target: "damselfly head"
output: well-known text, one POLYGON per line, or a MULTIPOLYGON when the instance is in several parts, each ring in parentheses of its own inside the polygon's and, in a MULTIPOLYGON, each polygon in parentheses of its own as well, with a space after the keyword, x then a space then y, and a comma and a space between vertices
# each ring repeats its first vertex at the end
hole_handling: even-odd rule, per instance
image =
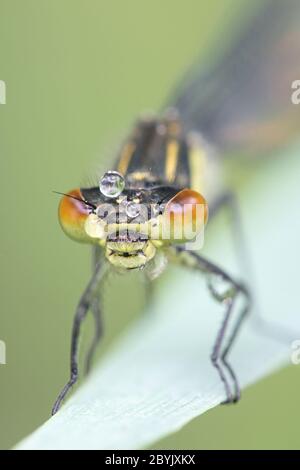
POLYGON ((162 248, 175 243, 184 243, 193 239, 203 228, 207 220, 208 212, 206 201, 199 193, 190 189, 181 189, 165 186, 155 186, 136 188, 126 187, 124 177, 116 171, 109 171, 104 174, 99 183, 99 187, 75 189, 64 195, 59 206, 59 217, 60 223, 65 233, 73 239, 82 242, 97 244, 104 248, 106 257, 114 266, 128 269, 141 268, 155 256, 157 248, 162 248))

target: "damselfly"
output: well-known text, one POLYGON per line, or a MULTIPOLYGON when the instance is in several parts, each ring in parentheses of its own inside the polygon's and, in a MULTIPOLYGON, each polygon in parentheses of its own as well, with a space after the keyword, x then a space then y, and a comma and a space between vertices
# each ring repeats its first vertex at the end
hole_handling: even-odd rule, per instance
POLYGON ((78 378, 78 343, 82 323, 90 310, 95 319, 95 335, 86 360, 86 371, 90 369, 93 354, 101 336, 101 307, 97 294, 99 286, 109 268, 124 271, 134 269, 143 270, 150 279, 160 274, 169 260, 178 262, 189 268, 200 271, 207 277, 210 294, 224 307, 224 317, 212 351, 211 360, 224 384, 226 404, 235 402, 241 397, 237 378, 228 360, 228 355, 244 320, 251 307, 251 298, 248 288, 217 265, 199 254, 199 241, 208 218, 208 206, 211 219, 223 206, 235 207, 233 195, 228 191, 220 193, 209 167, 216 164, 216 158, 212 156, 212 147, 216 155, 237 154, 261 155, 292 138, 298 132, 300 121, 300 108, 291 103, 292 83, 299 77, 300 39, 299 27, 300 5, 299 0, 270 0, 253 18, 238 39, 218 63, 204 72, 197 65, 179 87, 167 110, 159 117, 139 118, 131 133, 121 147, 115 166, 102 175, 96 187, 75 189, 64 195, 59 206, 59 219, 64 232, 73 239, 93 246, 94 272, 77 306, 72 333, 70 378, 54 403, 53 414, 57 412, 63 400, 78 378), (239 296, 244 300, 235 323, 228 337, 229 320, 236 308, 239 296))

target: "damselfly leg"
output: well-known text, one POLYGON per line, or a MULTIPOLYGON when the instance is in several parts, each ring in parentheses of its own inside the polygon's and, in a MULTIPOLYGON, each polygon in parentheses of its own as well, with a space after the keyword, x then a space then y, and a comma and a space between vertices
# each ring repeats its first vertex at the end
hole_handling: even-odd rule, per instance
POLYGON ((80 333, 82 324, 90 308, 92 307, 99 284, 103 277, 106 271, 106 265, 100 262, 96 266, 94 273, 81 298, 76 311, 73 324, 71 344, 70 378, 60 393, 52 409, 52 416, 59 410, 62 402, 72 387, 77 382, 78 376, 78 350, 80 333))
MULTIPOLYGON (((244 271, 249 279, 250 272, 251 272, 249 259, 240 211, 238 201, 233 191, 226 191, 218 197, 210 207, 210 219, 214 218, 222 209, 228 210, 230 217, 230 227, 232 231, 234 246, 240 267, 244 276, 244 271)), ((222 353, 222 360, 231 376, 235 385, 235 394, 239 399, 240 392, 236 376, 232 368, 227 359, 227 356, 242 324, 242 323, 250 309, 250 305, 246 305, 244 309, 240 313, 233 328, 231 335, 222 353)), ((232 304, 228 306, 229 317, 235 303, 235 299, 233 299, 232 304)), ((226 325, 227 315, 225 315, 224 322, 226 325)), ((250 301, 249 293, 247 290, 247 294, 250 301)), ((215 358, 216 353, 211 356, 215 358)))
POLYGON ((227 286, 226 290, 222 292, 216 289, 212 282, 208 283, 209 289, 213 297, 226 308, 222 324, 214 344, 211 359, 214 366, 216 368, 225 388, 226 396, 224 403, 233 403, 238 401, 240 397, 240 387, 235 373, 227 358, 242 324, 250 310, 251 304, 251 297, 246 287, 233 279, 230 275, 213 263, 196 253, 177 246, 174 249, 180 263, 190 268, 198 270, 206 274, 210 279, 210 276, 216 276, 222 280, 227 286), (229 327, 229 323, 234 312, 236 301, 241 294, 244 298, 244 305, 238 312, 238 317, 234 324, 228 340, 226 338, 229 327), (227 378, 226 371, 231 378, 231 383, 227 378))

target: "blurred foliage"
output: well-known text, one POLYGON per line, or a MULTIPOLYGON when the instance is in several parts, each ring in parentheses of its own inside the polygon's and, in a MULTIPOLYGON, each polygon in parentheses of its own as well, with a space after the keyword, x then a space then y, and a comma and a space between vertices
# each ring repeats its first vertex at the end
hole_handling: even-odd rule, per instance
MULTIPOLYGON (((91 0, 0 0, 0 78, 7 84, 7 104, 0 107, 0 137, 2 210, 1 244, 1 299, 0 338, 6 341, 8 365, 0 367, 0 448, 8 448, 47 419, 53 401, 66 379, 68 371, 70 333, 74 308, 89 275, 90 260, 88 247, 77 245, 66 238, 57 224, 57 197, 51 190, 65 191, 82 183, 81 177, 97 162, 107 167, 122 135, 140 112, 149 109, 159 109, 176 80, 198 54, 205 54, 208 44, 214 43, 213 51, 217 51, 227 25, 238 10, 243 10, 247 0, 185 0, 144 1, 136 0, 117 1, 91 0)), ((241 404, 233 408, 219 408, 192 423, 181 432, 164 440, 159 447, 180 448, 197 448, 290 447, 297 446, 297 424, 296 419, 298 378, 296 369, 292 367, 248 390, 241 404)), ((141 282, 134 273, 127 277, 111 276, 104 293, 106 334, 100 356, 118 332, 140 312, 145 300, 141 282)), ((88 321, 83 347, 92 330, 88 321)))

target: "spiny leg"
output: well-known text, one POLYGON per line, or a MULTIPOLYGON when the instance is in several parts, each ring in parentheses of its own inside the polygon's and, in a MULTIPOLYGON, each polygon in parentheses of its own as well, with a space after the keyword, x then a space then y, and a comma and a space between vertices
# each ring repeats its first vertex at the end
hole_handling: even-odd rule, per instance
POLYGON ((77 307, 74 319, 72 332, 71 347, 70 370, 70 378, 60 393, 54 404, 52 411, 53 416, 59 409, 62 402, 72 387, 76 382, 78 378, 78 347, 81 325, 85 318, 93 300, 93 297, 98 286, 106 270, 106 265, 99 262, 96 267, 93 275, 83 294, 77 307))
POLYGON ((80 328, 82 323, 86 316, 90 305, 91 299, 90 300, 91 293, 88 288, 83 295, 78 305, 75 316, 73 324, 71 346, 70 376, 70 378, 60 393, 52 409, 52 416, 56 413, 60 407, 62 402, 66 396, 69 391, 76 382, 78 378, 78 344, 80 332, 80 328))
MULTIPOLYGON (((211 358, 214 365, 218 370, 217 361, 221 361, 227 370, 232 380, 234 389, 229 395, 226 389, 227 399, 222 403, 235 403, 240 399, 241 391, 236 374, 228 360, 227 357, 241 328, 242 324, 250 310, 251 301, 249 293, 245 287, 235 281, 222 270, 220 274, 220 267, 217 276, 221 276, 223 280, 229 283, 231 287, 222 293, 214 292, 212 286, 210 286, 210 290, 214 298, 225 306, 225 315, 219 335, 217 337, 211 358), (231 330, 229 338, 224 345, 222 344, 227 330, 230 318, 234 312, 237 298, 239 294, 243 294, 246 303, 238 312, 238 316, 231 330), (217 351, 219 354, 215 355, 217 351)), ((215 275, 215 266, 210 263, 211 274, 215 275)))
POLYGON ((225 390, 227 399, 226 398, 226 402, 233 402, 233 397, 230 386, 225 375, 222 367, 220 363, 222 356, 221 351, 224 338, 232 312, 234 303, 233 300, 229 300, 224 319, 214 344, 213 349, 211 356, 211 360, 214 366, 217 370, 222 381, 224 385, 225 390))
POLYGON ((237 378, 235 373, 227 359, 227 356, 233 344, 242 324, 250 310, 250 301, 246 306, 241 312, 237 320, 235 325, 234 325, 232 333, 221 355, 221 359, 229 372, 232 378, 235 387, 234 400, 232 401, 237 402, 240 398, 241 394, 237 378))
POLYGON ((244 285, 236 284, 234 287, 235 292, 231 290, 231 294, 223 294, 223 296, 215 295, 213 294, 217 301, 222 301, 226 304, 228 302, 235 304, 235 300, 238 294, 243 294, 244 298, 246 301, 245 305, 240 310, 233 326, 229 337, 221 354, 221 360, 227 369, 232 379, 234 386, 233 402, 237 402, 240 398, 241 393, 237 378, 235 373, 227 359, 227 356, 234 342, 247 315, 250 311, 251 305, 251 297, 249 292, 244 285))
POLYGON ((213 365, 217 370, 221 379, 224 384, 226 395, 225 403, 237 402, 240 397, 240 389, 236 375, 232 367, 228 361, 227 357, 235 340, 245 318, 250 309, 251 302, 249 293, 245 286, 237 282, 228 274, 218 266, 192 251, 188 251, 181 247, 176 247, 175 249, 181 263, 189 267, 199 270, 208 275, 212 275, 220 277, 230 287, 221 293, 214 289, 213 285, 209 283, 209 288, 214 298, 226 307, 225 314, 220 330, 215 341, 211 358, 213 365), (227 332, 237 297, 240 294, 244 295, 245 305, 240 311, 228 341, 224 344, 225 336, 227 332), (233 382, 234 390, 233 392, 225 374, 222 363, 227 370, 233 382))

